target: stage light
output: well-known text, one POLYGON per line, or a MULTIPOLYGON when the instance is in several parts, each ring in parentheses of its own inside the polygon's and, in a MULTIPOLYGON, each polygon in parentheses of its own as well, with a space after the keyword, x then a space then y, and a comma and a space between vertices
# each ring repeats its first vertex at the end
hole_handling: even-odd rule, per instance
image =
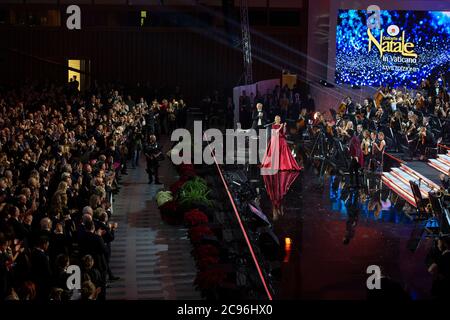
POLYGON ((287 237, 285 239, 285 248, 289 248, 290 250, 292 242, 291 238, 287 237))
POLYGON ((323 80, 323 79, 318 82, 323 86, 330 88, 333 88, 334 86, 334 85, 330 83, 326 80, 323 80))
POLYGON ((287 237, 285 239, 285 256, 283 260, 284 263, 290 262, 289 261, 291 253, 291 248, 292 242, 291 238, 287 237))

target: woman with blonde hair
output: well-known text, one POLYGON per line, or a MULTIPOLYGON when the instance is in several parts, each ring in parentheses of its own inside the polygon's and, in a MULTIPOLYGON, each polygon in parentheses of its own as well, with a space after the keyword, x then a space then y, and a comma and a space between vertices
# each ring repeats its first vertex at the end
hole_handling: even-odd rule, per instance
POLYGON ((61 181, 58 186, 57 190, 52 197, 51 202, 51 213, 56 217, 60 217, 63 215, 67 208, 68 198, 67 194, 68 186, 67 182, 63 181, 61 181))

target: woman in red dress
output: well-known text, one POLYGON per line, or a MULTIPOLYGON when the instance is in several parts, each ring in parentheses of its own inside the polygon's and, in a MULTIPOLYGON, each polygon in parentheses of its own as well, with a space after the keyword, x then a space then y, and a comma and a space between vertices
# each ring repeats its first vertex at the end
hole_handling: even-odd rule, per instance
POLYGON ((302 170, 293 156, 287 144, 285 136, 286 130, 286 123, 281 124, 281 120, 280 116, 276 116, 274 123, 272 126, 272 131, 271 138, 267 147, 267 149, 262 162, 261 167, 265 174, 271 174, 270 172, 276 173, 279 171, 297 171, 302 170))

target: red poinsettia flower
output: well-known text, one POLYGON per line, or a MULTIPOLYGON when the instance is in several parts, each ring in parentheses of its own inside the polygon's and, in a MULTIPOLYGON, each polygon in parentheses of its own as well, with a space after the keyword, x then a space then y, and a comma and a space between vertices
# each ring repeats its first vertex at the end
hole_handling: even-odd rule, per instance
POLYGON ((186 225, 191 226, 195 226, 199 225, 206 224, 209 222, 208 217, 206 214, 201 211, 197 209, 194 209, 189 211, 184 214, 184 221, 186 225))
POLYGON ((213 232, 208 226, 204 225, 193 226, 189 231, 189 236, 192 242, 195 243, 200 242, 201 239, 206 236, 213 236, 214 234, 213 232))
POLYGON ((171 191, 173 195, 177 194, 178 192, 183 186, 187 180, 187 178, 185 177, 181 177, 177 182, 173 183, 170 187, 170 191, 171 191))
POLYGON ((161 214, 166 215, 177 215, 178 213, 179 206, 176 200, 172 200, 165 203, 161 206, 159 208, 161 212, 161 214))
POLYGON ((205 257, 218 257, 219 255, 219 250, 216 246, 209 244, 202 244, 204 245, 200 245, 196 246, 192 253, 194 257, 198 260, 200 260, 205 257))
POLYGON ((216 267, 210 269, 202 270, 198 272, 195 280, 194 283, 200 290, 211 289, 216 288, 224 284, 226 277, 226 272, 221 268, 216 267))
POLYGON ((160 207, 159 207, 162 220, 171 225, 179 225, 183 223, 183 215, 178 203, 176 200, 172 200, 165 203, 160 207))
POLYGON ((197 264, 200 270, 203 270, 214 267, 219 263, 219 259, 218 257, 210 256, 206 256, 197 261, 197 264))

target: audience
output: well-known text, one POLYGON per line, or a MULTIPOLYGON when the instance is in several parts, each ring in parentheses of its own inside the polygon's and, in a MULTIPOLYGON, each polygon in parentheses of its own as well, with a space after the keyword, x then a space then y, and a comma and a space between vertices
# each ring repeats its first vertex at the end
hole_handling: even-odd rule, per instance
POLYGON ((155 98, 150 106, 146 103, 146 93, 142 90, 128 90, 141 95, 128 94, 126 99, 122 99, 123 87, 118 89, 109 85, 100 86, 95 82, 93 87, 85 92, 78 91, 78 81, 74 78, 66 86, 51 84, 28 84, 21 87, 0 92, 0 300, 27 300, 104 299, 108 281, 118 280, 111 271, 109 264, 117 223, 111 222, 114 218, 111 209, 113 195, 119 192, 122 175, 127 174, 127 161, 132 159, 132 167, 139 165, 140 154, 149 135, 156 137, 163 133, 184 125, 186 118, 186 106, 183 100, 165 99, 160 105, 155 98), (66 283, 68 265, 78 264, 83 272, 82 287, 80 292, 68 289, 66 283))

